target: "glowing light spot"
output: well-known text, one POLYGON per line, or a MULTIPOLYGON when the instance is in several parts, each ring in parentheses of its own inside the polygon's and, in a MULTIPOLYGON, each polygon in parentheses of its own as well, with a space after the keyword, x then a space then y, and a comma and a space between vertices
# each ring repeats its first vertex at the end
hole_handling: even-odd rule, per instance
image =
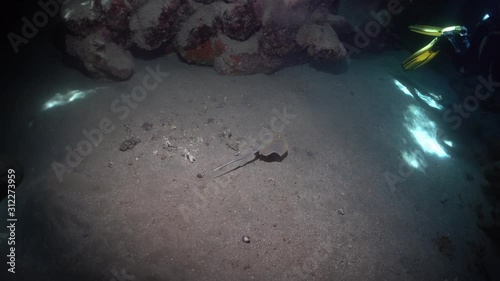
POLYGON ((443 141, 447 146, 452 147, 453 147, 453 142, 448 140, 445 140, 443 141))
POLYGON ((455 26, 448 26, 450 27, 446 27, 442 29, 441 33, 443 33, 455 30, 455 26))
POLYGON ((405 118, 407 122, 405 126, 411 134, 417 143, 422 149, 425 153, 433 154, 439 157, 445 158, 450 157, 439 143, 437 139, 437 133, 438 129, 435 122, 431 121, 419 107, 412 105, 411 104, 405 114, 405 118))
POLYGON ((489 14, 485 14, 482 19, 483 21, 488 19, 490 16, 489 14))
POLYGON ((415 168, 418 168, 419 166, 419 164, 417 160, 413 158, 412 159, 410 155, 404 155, 403 157, 406 162, 411 166, 415 168))
POLYGON ((394 82, 397 87, 405 94, 414 98, 413 94, 411 93, 409 89, 396 79, 394 79, 394 82))
POLYGON ((64 19, 68 20, 71 16, 73 13, 73 9, 66 9, 64 12, 64 19))
POLYGON ((95 93, 97 90, 105 88, 106 87, 100 87, 96 88, 84 91, 80 90, 73 90, 69 91, 65 94, 57 93, 43 105, 42 110, 47 110, 58 106, 62 106, 79 99, 82 99, 91 93, 95 93))
POLYGON ((415 90, 415 91, 419 98, 431 107, 435 108, 439 110, 442 110, 443 108, 443 106, 442 106, 438 103, 436 101, 433 97, 428 96, 421 93, 416 89, 415 90))
POLYGON ((442 96, 441 95, 437 95, 433 93, 429 92, 428 95, 430 95, 434 100, 439 101, 437 100, 442 100, 442 96))

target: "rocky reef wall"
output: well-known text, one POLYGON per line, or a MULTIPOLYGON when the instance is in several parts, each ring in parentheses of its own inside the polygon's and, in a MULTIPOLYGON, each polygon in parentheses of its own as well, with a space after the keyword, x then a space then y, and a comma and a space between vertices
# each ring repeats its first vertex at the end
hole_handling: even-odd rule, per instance
POLYGON ((294 56, 305 56, 312 60, 337 62, 345 59, 347 52, 338 35, 348 33, 353 29, 345 18, 337 14, 340 0, 234 0, 217 1, 213 0, 75 0, 65 2, 61 10, 65 33, 66 52, 75 57, 92 77, 125 80, 134 74, 134 52, 153 52, 162 54, 174 51, 186 62, 194 64, 213 66, 218 73, 236 75, 258 73, 273 73, 288 64, 294 56))

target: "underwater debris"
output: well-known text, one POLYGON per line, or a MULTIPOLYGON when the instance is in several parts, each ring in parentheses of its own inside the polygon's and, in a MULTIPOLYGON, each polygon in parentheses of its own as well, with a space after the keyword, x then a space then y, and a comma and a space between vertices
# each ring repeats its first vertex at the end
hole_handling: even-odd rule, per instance
POLYGON ((168 151, 173 151, 175 148, 169 140, 167 139, 163 145, 163 149, 166 149, 168 151))
POLYGON ((141 142, 141 139, 137 137, 131 136, 129 136, 122 142, 119 148, 119 150, 124 152, 125 151, 132 149, 139 143, 141 142))
POLYGON ((222 138, 231 138, 232 136, 232 134, 230 130, 228 129, 224 129, 223 131, 219 133, 219 137, 222 138))
POLYGON ((226 145, 230 148, 235 151, 239 151, 239 142, 237 141, 230 141, 226 142, 226 145))
POLYGON ((245 236, 242 237, 242 241, 245 243, 250 243, 250 237, 245 235, 245 236))
POLYGON ((440 253, 444 254, 447 258, 452 259, 453 257, 454 251, 454 247, 451 240, 450 241, 449 235, 441 234, 440 233, 435 241, 440 253))
POLYGON ((148 131, 152 129, 153 125, 153 124, 148 122, 144 122, 142 126, 140 127, 146 131, 148 131))
POLYGON ((187 159, 190 163, 192 163, 197 159, 186 149, 184 149, 183 153, 181 155, 187 159))
POLYGON ((276 185, 276 183, 274 179, 270 177, 269 178, 265 180, 265 182, 275 187, 276 185))

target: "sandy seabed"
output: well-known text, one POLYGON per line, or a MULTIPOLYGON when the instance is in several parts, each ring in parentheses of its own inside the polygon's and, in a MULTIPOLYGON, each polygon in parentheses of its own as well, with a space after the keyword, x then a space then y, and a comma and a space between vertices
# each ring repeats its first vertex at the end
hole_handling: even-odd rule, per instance
MULTIPOLYGON (((402 72, 399 63, 409 54, 405 52, 389 52, 377 57, 367 56, 352 60, 346 73, 325 72, 309 65, 286 68, 272 75, 220 76, 211 68, 187 65, 174 56, 148 61, 136 60, 136 74, 127 82, 96 81, 55 63, 31 82, 14 84, 18 95, 32 96, 10 113, 8 148, 25 166, 25 180, 16 192, 17 225, 16 232, 16 279, 47 280, 233 280, 480 280, 490 254, 488 241, 476 224, 476 207, 484 202, 480 187, 482 177, 471 156, 482 149, 459 130, 451 130, 442 117, 442 111, 433 108, 415 96, 414 85, 424 96, 430 92, 443 97, 436 101, 444 106, 457 102, 445 79, 427 68, 410 74, 402 72), (257 160, 214 179, 213 169, 252 149, 263 131, 279 128, 290 147, 283 161, 257 160), (431 132, 439 127, 454 144, 443 151, 446 155, 426 152, 415 139, 419 128, 431 132), (70 90, 93 90, 66 105, 43 110, 43 104, 57 92, 63 94, 70 90), (134 148, 120 152, 121 143, 131 135, 141 140, 134 148), (148 89, 139 101, 124 102, 122 95, 139 94, 141 86, 148 89), (83 131, 94 132, 96 146, 77 146, 89 139, 83 131), (416 154, 420 168, 408 170, 407 160, 416 154), (167 75, 143 81, 157 67, 167 75), (406 94, 394 83, 396 79, 414 93, 406 94), (55 162, 59 168, 73 166, 71 171, 59 170, 59 176, 52 167, 55 162), (86 155, 76 161, 73 152, 86 155), (249 244, 242 241, 243 235, 250 238, 249 244)), ((438 134, 438 144, 443 145, 443 134, 438 134)), ((0 219, 6 221, 6 212, 1 211, 0 219)), ((8 244, 1 242, 2 254, 8 244)), ((0 206, 7 209, 5 199, 0 206)))

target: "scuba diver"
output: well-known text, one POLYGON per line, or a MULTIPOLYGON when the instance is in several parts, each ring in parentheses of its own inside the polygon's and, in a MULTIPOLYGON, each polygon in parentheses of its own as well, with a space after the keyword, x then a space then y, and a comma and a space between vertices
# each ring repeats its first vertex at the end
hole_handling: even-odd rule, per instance
POLYGON ((480 22, 475 26, 475 35, 469 36, 466 26, 452 26, 443 28, 423 25, 413 25, 409 27, 413 32, 436 37, 427 45, 412 55, 402 63, 402 67, 406 70, 412 70, 421 66, 428 62, 438 54, 443 49, 451 45, 451 49, 454 50, 453 59, 455 65, 460 73, 465 75, 470 74, 480 74, 486 76, 492 75, 494 81, 500 81, 500 54, 498 53, 500 49, 500 21, 499 8, 496 8, 492 14, 486 14, 480 22))

